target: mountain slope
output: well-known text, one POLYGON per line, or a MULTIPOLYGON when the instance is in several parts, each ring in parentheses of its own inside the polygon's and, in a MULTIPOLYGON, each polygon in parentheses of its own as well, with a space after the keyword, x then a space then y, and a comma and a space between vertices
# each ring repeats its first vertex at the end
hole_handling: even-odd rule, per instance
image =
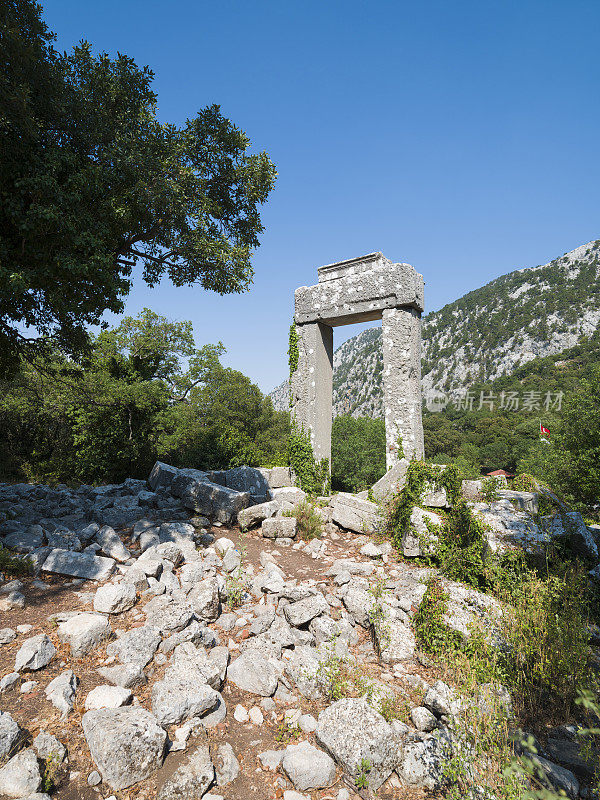
MULTIPOLYGON (((584 245, 542 266, 514 271, 498 278, 423 318, 423 348, 422 369, 424 389, 457 390, 513 372, 518 367, 536 358, 553 355, 574 346, 582 336, 592 336, 600 322, 600 239, 584 245)), ((354 416, 382 416, 382 384, 381 327, 365 330, 342 344, 334 353, 334 414, 350 413, 354 416)), ((283 384, 271 394, 277 407, 287 408, 287 386, 283 384)))

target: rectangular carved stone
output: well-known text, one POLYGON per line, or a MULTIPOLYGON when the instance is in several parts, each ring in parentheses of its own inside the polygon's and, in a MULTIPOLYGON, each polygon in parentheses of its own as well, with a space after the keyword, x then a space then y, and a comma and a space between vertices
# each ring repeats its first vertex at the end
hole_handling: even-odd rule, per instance
POLYGON ((409 308, 393 308, 384 311, 382 325, 384 406, 386 437, 386 464, 388 468, 392 466, 403 456, 409 459, 414 456, 423 458, 424 444, 422 421, 421 367, 421 322, 419 312, 409 308), (400 453, 400 439, 404 452, 400 453))
POLYGON ((298 368, 291 377, 290 388, 294 406, 293 415, 297 426, 304 429, 309 434, 315 457, 319 461, 324 458, 330 460, 331 454, 332 400, 333 368, 333 329, 327 325, 320 323, 313 323, 297 327, 298 335, 299 359, 298 368))
POLYGON ((185 507, 207 516, 216 521, 227 524, 236 521, 238 513, 250 504, 250 494, 246 492, 238 492, 232 489, 207 481, 193 480, 187 487, 182 496, 182 501, 185 507))
POLYGON ((384 309, 405 306, 421 311, 424 307, 423 292, 423 278, 411 265, 391 262, 379 253, 319 268, 319 283, 315 286, 298 288, 295 293, 296 312, 295 319, 297 324, 320 322, 334 326, 381 319, 384 309))
POLYGON ((100 581, 107 580, 112 574, 115 568, 115 559, 92 555, 91 553, 83 553, 55 548, 48 555, 42 566, 43 571, 80 578, 100 581))
POLYGON ((342 527, 357 533, 371 533, 377 528, 379 517, 379 507, 374 503, 344 492, 340 492, 333 497, 330 504, 332 508, 332 520, 342 527))

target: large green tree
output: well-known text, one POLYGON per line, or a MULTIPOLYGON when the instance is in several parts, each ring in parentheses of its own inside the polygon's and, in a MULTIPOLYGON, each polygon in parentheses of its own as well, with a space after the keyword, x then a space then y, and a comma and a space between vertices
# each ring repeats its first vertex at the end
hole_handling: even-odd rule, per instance
POLYGON ((386 471, 385 425, 383 420, 364 417, 355 418, 349 415, 339 415, 332 422, 332 485, 334 489, 353 492, 365 490, 372 486, 386 471))
POLYGON ((289 414, 274 411, 272 403, 240 372, 221 366, 220 357, 225 351, 221 343, 195 347, 191 322, 173 322, 145 308, 136 318, 124 317, 118 327, 93 337, 90 352, 76 364, 58 351, 30 363, 22 360, 19 371, 9 380, 0 380, 0 478, 94 482, 120 480, 128 476, 145 477, 157 457, 180 466, 216 469, 244 464, 261 465, 283 463, 289 429, 289 414))
POLYGON ((119 313, 130 287, 132 265, 140 259, 145 282, 154 286, 165 273, 176 286, 196 284, 221 294, 246 290, 252 279, 251 254, 263 229, 258 210, 272 189, 276 172, 266 153, 248 154, 249 137, 222 115, 218 105, 206 107, 180 127, 158 122, 152 72, 124 55, 93 54, 89 44, 83 42, 70 53, 58 54, 52 46, 54 37, 41 18, 41 7, 31 0, 4 0, 0 5, 0 335, 0 368, 15 367, 19 357, 37 348, 51 335, 65 353, 78 353, 87 342, 86 325, 99 323, 105 310, 119 313))

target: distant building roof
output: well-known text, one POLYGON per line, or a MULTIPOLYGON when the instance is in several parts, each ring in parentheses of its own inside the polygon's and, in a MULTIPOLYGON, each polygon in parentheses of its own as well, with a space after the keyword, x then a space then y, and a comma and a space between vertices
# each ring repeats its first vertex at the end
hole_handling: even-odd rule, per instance
POLYGON ((502 469, 498 469, 487 473, 488 478, 489 477, 499 477, 503 476, 507 478, 511 477, 511 479, 515 475, 506 471, 502 469))

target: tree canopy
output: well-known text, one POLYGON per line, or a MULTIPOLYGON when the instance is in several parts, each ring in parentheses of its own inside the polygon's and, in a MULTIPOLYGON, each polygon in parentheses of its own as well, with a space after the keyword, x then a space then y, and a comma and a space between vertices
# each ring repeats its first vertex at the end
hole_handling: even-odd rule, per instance
POLYGON ((289 414, 274 411, 272 404, 246 376, 219 363, 225 348, 219 343, 195 348, 191 322, 173 322, 145 308, 136 318, 125 317, 117 327, 92 337, 91 351, 77 364, 58 351, 23 362, 10 380, 0 380, 0 473, 4 479, 93 482, 146 476, 156 458, 181 466, 212 469, 249 464, 254 466, 285 463, 286 440, 289 433, 289 414))
POLYGON ((41 18, 41 7, 31 0, 8 0, 0 5, 0 49, 3 53, 0 86, 0 368, 16 368, 19 357, 39 348, 50 335, 65 354, 81 352, 87 341, 86 326, 100 323, 105 311, 121 313, 136 259, 143 264, 143 280, 154 286, 164 274, 177 286, 196 284, 220 294, 244 291, 252 281, 251 253, 263 228, 257 208, 269 197, 277 171, 266 153, 249 154, 250 139, 213 105, 204 108, 180 127, 157 120, 157 98, 152 89, 153 72, 120 53, 113 60, 105 52, 95 56, 89 43, 83 42, 69 53, 59 54, 52 45, 54 37, 41 18))

